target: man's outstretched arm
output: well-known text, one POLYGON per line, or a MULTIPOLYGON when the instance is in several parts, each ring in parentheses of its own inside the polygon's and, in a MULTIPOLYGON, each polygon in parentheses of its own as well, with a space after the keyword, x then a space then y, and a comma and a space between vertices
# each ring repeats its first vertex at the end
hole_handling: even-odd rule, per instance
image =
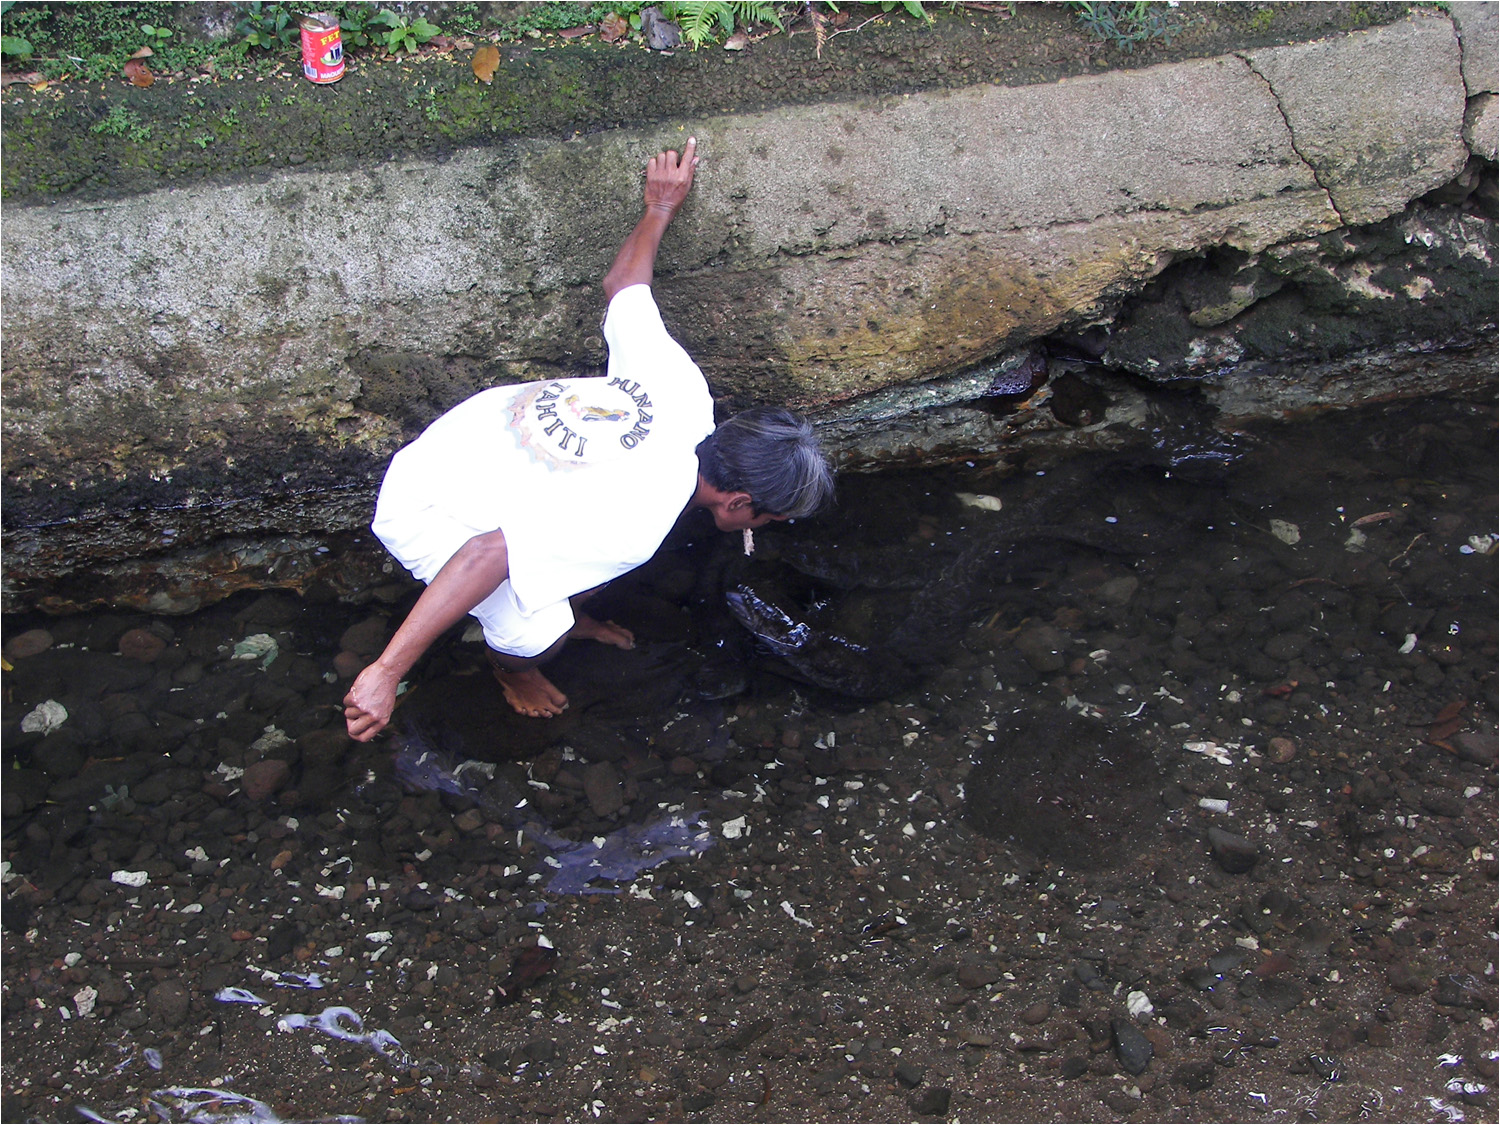
POLYGON ((399 681, 438 637, 493 592, 508 576, 508 550, 502 531, 498 530, 471 538, 437 573, 378 659, 360 673, 343 701, 349 735, 358 741, 369 741, 390 722, 399 681))
POLYGON ((653 278, 655 258, 664 233, 688 195, 697 163, 695 138, 689 137, 680 158, 675 150, 669 150, 651 158, 647 165, 645 191, 645 213, 625 240, 603 282, 606 303, 623 289, 636 284, 650 284, 653 278))

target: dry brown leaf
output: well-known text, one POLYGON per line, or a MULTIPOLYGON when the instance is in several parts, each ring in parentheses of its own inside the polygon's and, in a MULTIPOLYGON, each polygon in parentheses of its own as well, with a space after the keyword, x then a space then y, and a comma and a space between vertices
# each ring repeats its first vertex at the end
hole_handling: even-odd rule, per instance
POLYGON ((38 72, 26 72, 24 73, 6 73, 0 74, 0 87, 20 83, 33 84, 42 83, 42 75, 38 72))
POLYGON ((738 30, 724 42, 724 49, 734 51, 744 50, 749 42, 749 34, 742 30, 738 30))
POLYGON ((628 19, 618 13, 611 13, 602 20, 599 25, 601 37, 607 42, 615 42, 630 34, 630 25, 628 19))
POLYGON ((123 69, 123 75, 135 86, 144 88, 149 87, 154 83, 155 77, 145 64, 137 60, 132 59, 126 63, 123 69))
POLYGON ((591 34, 595 31, 595 26, 591 24, 561 29, 557 34, 564 39, 572 39, 591 34))
POLYGON ((500 61, 499 49, 492 45, 488 45, 478 48, 474 53, 471 64, 474 74, 479 81, 486 84, 491 83, 500 61))
POLYGON ((1443 707, 1434 717, 1433 724, 1439 724, 1450 721, 1460 716, 1467 706, 1468 700, 1459 699, 1451 702, 1443 707))
POLYGON ((809 4, 808 13, 812 23, 815 36, 815 55, 817 59, 821 60, 821 52, 829 37, 829 33, 826 28, 827 18, 809 4))
POLYGON ((153 57, 155 53, 149 46, 142 46, 130 56, 133 59, 153 57))

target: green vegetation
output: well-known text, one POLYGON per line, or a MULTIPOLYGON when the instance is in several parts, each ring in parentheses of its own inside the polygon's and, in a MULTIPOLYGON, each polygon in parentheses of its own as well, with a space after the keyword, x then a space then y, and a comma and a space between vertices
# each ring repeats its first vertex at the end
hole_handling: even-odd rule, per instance
POLYGON ((678 24, 685 40, 696 48, 706 42, 716 41, 721 37, 726 38, 734 33, 736 27, 759 23, 770 23, 780 30, 784 29, 776 3, 736 2, 729 0, 682 0, 678 3, 668 0, 661 4, 662 15, 678 24))
POLYGON ((241 17, 236 25, 236 33, 249 45, 267 50, 283 47, 289 47, 300 41, 300 32, 293 10, 278 3, 263 4, 260 0, 253 0, 243 6, 241 17))
MULTIPOLYGON (((157 75, 187 73, 207 67, 220 76, 249 71, 262 74, 296 61, 300 40, 298 17, 310 6, 286 0, 248 0, 236 6, 235 32, 228 40, 208 41, 184 32, 183 18, 193 6, 160 0, 114 3, 71 3, 42 0, 5 0, 0 5, 0 53, 7 65, 31 67, 48 81, 74 77, 97 81, 118 77, 126 63, 144 47, 150 48, 149 68, 157 75)), ((579 2, 552 0, 515 6, 513 19, 495 20, 477 3, 454 3, 433 10, 441 24, 366 0, 323 0, 316 6, 338 18, 345 52, 375 51, 388 55, 414 55, 444 34, 512 42, 587 25, 608 28, 605 39, 640 42, 641 12, 647 0, 579 2)), ((721 41, 737 31, 760 25, 781 30, 793 19, 825 20, 840 13, 839 2, 803 3, 769 0, 658 0, 663 16, 679 24, 686 42, 694 47, 721 41)), ((867 6, 929 21, 928 7, 918 0, 880 0, 867 6)), ((1075 5, 1087 11, 1146 8, 1145 4, 1084 4, 1075 5)), ((1080 18, 1123 28, 1128 19, 1080 14, 1080 18)))
POLYGON ((207 43, 186 38, 174 24, 183 6, 169 2, 85 3, 6 2, 0 5, 0 29, 3 33, 4 60, 8 64, 24 63, 49 80, 78 77, 94 81, 119 77, 126 62, 143 47, 151 48, 150 69, 159 73, 195 70, 210 61, 229 71, 244 65, 245 47, 239 43, 207 43))
POLYGON ((103 119, 90 128, 93 133, 115 137, 128 138, 133 144, 141 144, 149 140, 152 134, 151 126, 143 122, 139 114, 124 105, 114 104, 103 119))
POLYGON ((392 55, 398 54, 404 49, 409 55, 439 34, 441 29, 421 16, 412 21, 388 9, 382 9, 377 15, 369 19, 368 27, 380 29, 374 33, 374 38, 392 55))
POLYGON ((1140 0, 1128 2, 1098 2, 1094 0, 1074 0, 1069 4, 1078 20, 1093 34, 1127 53, 1132 53, 1136 45, 1158 39, 1170 44, 1172 37, 1181 30, 1181 24, 1163 13, 1163 9, 1172 7, 1140 0))

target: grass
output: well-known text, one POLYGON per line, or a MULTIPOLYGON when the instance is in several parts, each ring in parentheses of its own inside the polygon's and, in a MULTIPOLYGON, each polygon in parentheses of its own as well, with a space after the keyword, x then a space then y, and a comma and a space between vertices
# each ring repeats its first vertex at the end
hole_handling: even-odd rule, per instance
MULTIPOLYGON (((5 0, 0 9, 3 56, 9 70, 33 70, 51 82, 74 77, 99 82, 119 77, 126 62, 144 46, 153 51, 146 63, 155 75, 194 74, 207 68, 217 75, 264 74, 299 65, 300 47, 295 18, 307 7, 278 1, 241 3, 233 14, 236 31, 226 39, 204 41, 189 24, 190 5, 159 0, 113 3, 68 3, 39 0, 5 0)), ((615 18, 629 26, 629 41, 640 42, 640 15, 645 0, 577 3, 553 0, 522 5, 511 19, 495 20, 476 2, 435 7, 432 24, 364 0, 324 0, 317 6, 341 19, 347 56, 414 53, 436 35, 514 42, 615 18)), ((792 19, 818 9, 824 17, 839 13, 839 3, 807 4, 758 0, 662 0, 662 9, 681 26, 691 46, 720 41, 738 28, 753 24, 782 28, 792 19)), ((925 21, 929 14, 917 0, 890 0, 870 6, 925 21)))

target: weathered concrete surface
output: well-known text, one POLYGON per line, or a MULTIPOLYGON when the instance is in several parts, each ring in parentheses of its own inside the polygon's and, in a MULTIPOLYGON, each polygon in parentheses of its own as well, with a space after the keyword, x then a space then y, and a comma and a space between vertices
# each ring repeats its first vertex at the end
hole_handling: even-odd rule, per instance
POLYGON ((1484 92, 1495 93, 1500 92, 1500 6, 1490 0, 1459 0, 1448 5, 1463 47, 1462 71, 1468 92, 1471 96, 1484 92))
MULTIPOLYGON (((482 385, 601 363, 597 282, 634 214, 645 156, 696 132, 704 159, 694 196, 663 248, 656 289, 668 321, 730 403, 784 400, 816 409, 955 372, 1052 333, 1105 322, 1171 264, 1215 250, 1254 259, 1356 223, 1376 223, 1457 176, 1467 163, 1465 63, 1453 20, 1422 12, 1399 23, 1330 40, 1021 87, 984 87, 609 132, 565 143, 515 142, 427 161, 162 191, 123 200, 7 209, 4 233, 6 507, 9 534, 6 590, 14 606, 68 567, 138 557, 145 543, 85 533, 69 544, 40 524, 97 525, 120 502, 195 515, 201 538, 162 537, 156 551, 229 533, 349 529, 363 519, 348 487, 369 489, 387 454, 428 419, 482 385), (267 514, 280 498, 296 518, 267 514), (236 522, 240 499, 257 513, 236 522)), ((1262 299, 1255 286, 1229 298, 1226 320, 1262 299)))

